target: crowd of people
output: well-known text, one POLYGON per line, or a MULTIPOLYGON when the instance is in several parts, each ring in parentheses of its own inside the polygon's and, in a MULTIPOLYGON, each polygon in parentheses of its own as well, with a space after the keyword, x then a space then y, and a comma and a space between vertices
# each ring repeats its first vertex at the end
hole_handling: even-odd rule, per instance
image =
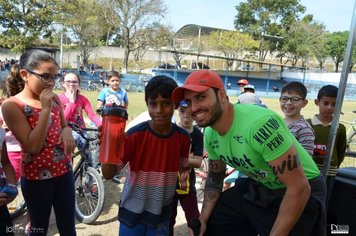
MULTIPOLYGON (((310 119, 304 119, 302 109, 308 104, 306 87, 301 82, 288 82, 281 89, 279 101, 284 118, 268 108, 256 94, 254 86, 244 79, 238 81, 240 92, 237 103, 232 103, 227 95, 223 82, 218 73, 212 70, 196 70, 187 77, 183 85, 179 87, 174 79, 164 75, 154 76, 145 87, 145 101, 150 119, 133 126, 125 134, 124 154, 117 163, 101 163, 89 154, 83 153, 106 179, 121 178, 120 172, 126 167, 127 171, 123 180, 124 186, 119 203, 119 235, 173 235, 178 203, 183 207, 190 235, 326 235, 327 214, 336 173, 344 158, 346 146, 346 131, 343 125, 338 127, 330 168, 324 177, 321 172, 331 123, 336 104, 337 88, 331 85, 323 86, 314 102, 320 111, 310 119), (204 151, 208 153, 209 165, 202 208, 199 211, 196 193, 194 168, 201 167, 204 151), (172 118, 177 108, 179 120, 172 123, 172 118)), ((1 159, 0 170, 0 235, 8 235, 5 229, 13 225, 6 205, 17 196, 16 184, 19 179, 29 215, 27 235, 46 235, 52 207, 55 213, 59 235, 76 235, 75 222, 75 191, 71 155, 76 147, 83 145, 82 137, 68 127, 68 121, 84 127, 83 111, 100 130, 102 122, 87 98, 80 93, 80 75, 74 73, 58 74, 59 67, 54 58, 44 51, 34 49, 26 51, 14 65, 6 81, 4 90, 6 97, 1 104, 3 128, 0 128, 1 159), (54 85, 60 79, 64 89, 60 96, 53 92, 54 85)), ((99 92, 96 110, 113 104, 128 109, 128 93, 120 87, 121 81, 120 72, 109 71, 107 81, 109 86, 99 92)))

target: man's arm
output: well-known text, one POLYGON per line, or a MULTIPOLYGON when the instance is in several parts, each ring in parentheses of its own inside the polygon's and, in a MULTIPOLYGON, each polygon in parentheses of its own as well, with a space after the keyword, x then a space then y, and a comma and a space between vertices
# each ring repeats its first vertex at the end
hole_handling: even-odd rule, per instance
POLYGON ((215 206, 222 191, 224 176, 225 178, 226 165, 223 161, 219 160, 209 160, 209 170, 204 191, 204 199, 201 213, 200 218, 201 226, 201 230, 200 235, 204 235, 206 228, 206 224, 215 206))
POLYGON ((303 167, 302 167, 295 148, 293 145, 287 152, 275 160, 269 162, 269 164, 279 181, 283 183, 286 187, 286 191, 281 203, 278 214, 271 231, 269 235, 288 235, 296 223, 303 212, 306 205, 309 199, 311 190, 309 183, 304 173, 303 167))

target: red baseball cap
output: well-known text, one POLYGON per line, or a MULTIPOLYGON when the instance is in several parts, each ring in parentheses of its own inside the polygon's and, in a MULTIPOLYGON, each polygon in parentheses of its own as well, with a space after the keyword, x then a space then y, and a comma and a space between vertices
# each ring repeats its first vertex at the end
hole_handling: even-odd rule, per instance
POLYGON ((244 79, 241 79, 237 81, 237 85, 238 84, 248 85, 249 84, 248 80, 244 79))
POLYGON ((210 70, 199 70, 192 72, 186 79, 183 85, 184 86, 177 87, 173 92, 172 96, 172 100, 177 103, 178 103, 183 100, 184 100, 184 90, 189 90, 195 92, 201 92, 205 91, 210 88, 218 88, 216 89, 224 88, 224 85, 220 76, 217 72, 210 70))

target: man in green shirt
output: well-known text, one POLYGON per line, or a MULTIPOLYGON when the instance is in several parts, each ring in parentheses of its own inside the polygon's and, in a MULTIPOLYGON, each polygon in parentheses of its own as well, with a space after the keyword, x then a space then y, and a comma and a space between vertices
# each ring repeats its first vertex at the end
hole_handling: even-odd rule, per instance
POLYGON ((222 80, 216 72, 207 70, 200 70, 192 73, 188 76, 183 86, 176 88, 173 93, 173 101, 178 102, 185 99, 189 105, 194 119, 198 125, 205 128, 205 146, 209 155, 209 171, 206 184, 204 201, 200 219, 201 226, 200 231, 201 235, 307 235, 325 235, 325 182, 311 157, 293 136, 281 117, 271 110, 248 104, 233 104, 229 102, 222 80), (238 179, 234 187, 221 193, 226 165, 228 164, 249 177, 238 179))

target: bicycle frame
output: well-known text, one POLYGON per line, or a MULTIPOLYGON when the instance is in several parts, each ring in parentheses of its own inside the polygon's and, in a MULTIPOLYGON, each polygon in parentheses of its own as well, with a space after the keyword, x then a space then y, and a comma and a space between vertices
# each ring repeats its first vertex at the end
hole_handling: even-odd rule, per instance
POLYGON ((74 158, 80 155, 80 159, 76 164, 73 171, 75 180, 75 189, 76 199, 75 210, 77 219, 83 223, 87 223, 89 224, 95 221, 99 216, 102 210, 104 201, 104 184, 100 175, 98 171, 92 167, 90 162, 86 155, 82 155, 83 152, 86 153, 90 151, 90 146, 91 142, 98 140, 96 137, 90 137, 83 132, 88 131, 93 131, 98 132, 98 129, 88 128, 83 129, 75 125, 70 124, 73 130, 77 132, 85 140, 84 147, 80 149, 72 155, 72 161, 74 167, 74 158))

